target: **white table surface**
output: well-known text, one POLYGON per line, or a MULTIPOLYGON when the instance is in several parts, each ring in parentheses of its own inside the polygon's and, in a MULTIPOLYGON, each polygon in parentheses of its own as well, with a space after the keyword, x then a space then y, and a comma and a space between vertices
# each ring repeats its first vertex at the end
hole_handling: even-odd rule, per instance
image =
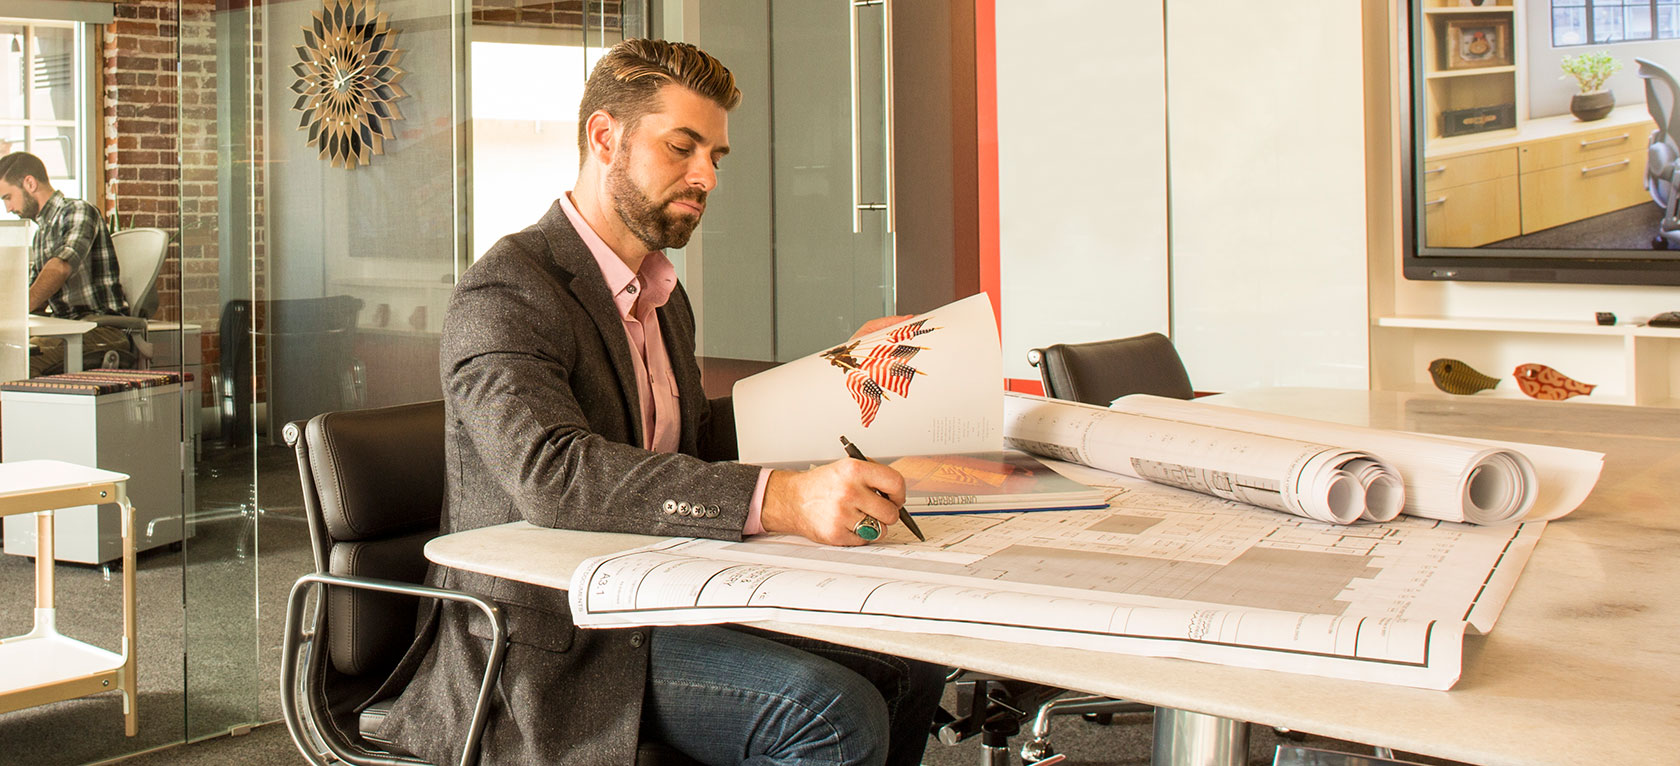
MULTIPOLYGON (((1164 659, 1101 653, 956 637, 780 623, 759 623, 762 627, 1041 683, 1480 764, 1616 764, 1675 763, 1680 733, 1680 472, 1680 410, 1340 390, 1278 389, 1223 395, 1220 404, 1379 427, 1550 444, 1606 452, 1606 467, 1596 490, 1574 514, 1549 525, 1492 634, 1466 637, 1463 675, 1453 690, 1443 692, 1164 659)), ((444 564, 552 586, 563 586, 582 559, 642 545, 657 538, 541 529, 520 523, 447 535, 426 545, 427 557, 444 564)))
POLYGON ((55 460, 40 459, 0 463, 0 498, 127 481, 130 477, 126 474, 55 460))
POLYGON ((62 337, 66 345, 66 353, 64 365, 64 372, 78 372, 82 370, 82 336, 97 326, 94 322, 36 315, 28 316, 28 331, 30 336, 55 337, 62 337))

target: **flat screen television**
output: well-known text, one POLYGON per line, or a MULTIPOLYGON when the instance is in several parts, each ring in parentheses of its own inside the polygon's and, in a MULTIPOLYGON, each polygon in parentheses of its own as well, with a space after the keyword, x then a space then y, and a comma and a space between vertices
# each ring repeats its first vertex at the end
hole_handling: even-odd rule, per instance
MULTIPOLYGON (((1655 129, 1638 58, 1680 74, 1680 11, 1662 3, 1598 4, 1547 0, 1409 0, 1398 39, 1409 43, 1407 76, 1402 76, 1402 139, 1403 273, 1407 279, 1503 282, 1680 285, 1680 225, 1647 189, 1649 155, 1676 158, 1659 172, 1680 172, 1680 151, 1650 147, 1655 129), (1606 83, 1615 103, 1603 117, 1585 121, 1571 112, 1581 87, 1563 72, 1564 57, 1608 52, 1621 66, 1606 83)), ((1665 102, 1656 111, 1665 114, 1675 106, 1665 102)))

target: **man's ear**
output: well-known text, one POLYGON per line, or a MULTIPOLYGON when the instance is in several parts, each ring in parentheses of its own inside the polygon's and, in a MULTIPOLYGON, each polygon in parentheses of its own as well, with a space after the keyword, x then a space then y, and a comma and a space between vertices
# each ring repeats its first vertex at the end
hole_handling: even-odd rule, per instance
POLYGON ((20 180, 19 188, 28 194, 33 197, 37 192, 40 187, 40 183, 38 179, 32 175, 24 175, 20 180))
POLYGON ((596 110, 587 119, 585 133, 588 153, 600 165, 604 167, 611 164, 622 130, 622 124, 615 118, 603 110, 596 110))

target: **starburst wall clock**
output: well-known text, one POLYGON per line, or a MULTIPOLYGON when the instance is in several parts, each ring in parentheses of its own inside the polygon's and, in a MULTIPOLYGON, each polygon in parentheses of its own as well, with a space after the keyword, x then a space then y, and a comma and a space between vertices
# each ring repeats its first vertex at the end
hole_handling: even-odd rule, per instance
POLYGON ((394 122, 404 117, 394 102, 408 95, 398 83, 406 73, 396 66, 403 53, 394 46, 398 31, 389 27, 387 14, 377 12, 375 0, 324 0, 321 11, 312 12, 313 24, 303 27, 303 44, 295 47, 300 61, 291 68, 297 77, 291 89, 299 94, 293 108, 303 113, 298 129, 308 132, 307 146, 318 147, 321 156, 334 166, 349 169, 369 164, 372 156, 383 154, 383 140, 395 137, 394 122))

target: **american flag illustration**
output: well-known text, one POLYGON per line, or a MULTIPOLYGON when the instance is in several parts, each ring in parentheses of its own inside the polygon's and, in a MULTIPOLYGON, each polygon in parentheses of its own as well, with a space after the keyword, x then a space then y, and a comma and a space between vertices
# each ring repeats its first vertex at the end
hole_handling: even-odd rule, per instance
POLYGON ((870 426, 878 413, 883 397, 883 389, 868 374, 859 370, 854 370, 847 373, 846 380, 846 388, 859 407, 862 424, 865 428, 870 426))
POLYGON ((887 337, 887 341, 891 343, 899 343, 940 328, 930 328, 924 329, 924 325, 927 320, 923 318, 895 329, 887 337))
POLYGON ((885 395, 889 393, 908 399, 910 386, 917 376, 927 374, 909 364, 910 360, 927 347, 910 345, 904 342, 938 329, 925 327, 925 318, 895 329, 860 356, 858 347, 866 341, 855 341, 830 349, 822 354, 833 366, 845 371, 845 387, 859 407, 862 426, 869 427, 877 416, 885 395))

